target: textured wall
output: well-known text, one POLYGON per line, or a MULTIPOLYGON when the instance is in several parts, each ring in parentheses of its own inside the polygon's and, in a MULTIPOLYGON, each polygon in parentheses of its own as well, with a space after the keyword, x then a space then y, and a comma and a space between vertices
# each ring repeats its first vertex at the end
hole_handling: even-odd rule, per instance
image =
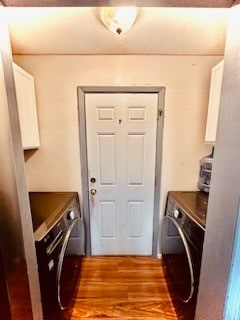
MULTIPOLYGON (((1 148, 0 157, 0 235, 1 251, 3 259, 3 266, 5 270, 8 295, 10 307, 11 319, 20 319, 20 313, 24 315, 24 319, 29 320, 33 319, 38 320, 42 319, 42 314, 36 256, 29 201, 28 196, 26 179, 24 169, 24 159, 23 155, 17 107, 12 66, 12 55, 7 23, 5 19, 5 8, 0 5, 0 32, 1 36, 0 41, 0 144, 1 148)), ((10 316, 4 312, 4 308, 8 307, 6 301, 4 306, 0 305, 0 319, 10 319, 10 316)), ((0 287, 1 303, 3 303, 2 295, 3 289, 0 287)))
POLYGON ((222 90, 220 104, 219 120, 217 134, 217 141, 214 156, 214 162, 211 189, 208 206, 208 215, 203 253, 202 266, 196 315, 196 320, 217 320, 221 319, 230 320, 235 320, 240 319, 240 301, 239 286, 240 280, 239 263, 239 252, 232 251, 234 245, 238 248, 239 235, 236 231, 236 225, 240 212, 239 208, 240 200, 240 125, 239 127, 240 119, 240 67, 239 63, 240 51, 240 3, 232 8, 228 28, 224 64, 222 90), (226 314, 224 314, 224 309, 226 300, 227 304, 226 314), (226 290, 229 282, 228 292, 226 290))
POLYGON ((205 146, 204 141, 211 68, 220 61, 223 57, 197 56, 53 56, 14 56, 15 61, 35 77, 40 132, 41 146, 39 150, 27 157, 26 166, 29 189, 36 191, 56 191, 73 190, 81 193, 78 127, 77 98, 76 90, 77 86, 95 85, 149 85, 166 87, 165 112, 163 147, 162 176, 162 212, 168 190, 196 190, 199 168, 199 159, 211 151, 210 146, 205 146))

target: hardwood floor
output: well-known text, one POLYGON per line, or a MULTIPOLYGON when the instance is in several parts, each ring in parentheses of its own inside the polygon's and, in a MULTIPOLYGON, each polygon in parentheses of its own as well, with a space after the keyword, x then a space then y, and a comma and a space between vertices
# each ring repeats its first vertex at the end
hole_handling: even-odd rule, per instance
POLYGON ((149 319, 170 320, 174 320, 178 319, 173 306, 168 290, 166 281, 164 277, 162 265, 160 260, 148 257, 91 257, 89 258, 84 258, 82 262, 82 267, 81 276, 77 292, 72 307, 72 311, 65 311, 64 319, 78 320, 79 319, 132 319, 145 320, 149 319))

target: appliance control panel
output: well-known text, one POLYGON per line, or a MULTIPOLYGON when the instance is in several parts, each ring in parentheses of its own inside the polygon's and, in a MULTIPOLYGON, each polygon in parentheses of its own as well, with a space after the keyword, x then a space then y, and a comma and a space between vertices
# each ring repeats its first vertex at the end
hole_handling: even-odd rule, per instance
POLYGON ((70 210, 67 215, 67 218, 70 220, 74 220, 75 216, 75 214, 74 210, 70 210))
POLYGON ((182 214, 180 210, 176 208, 175 208, 173 212, 173 216, 176 218, 181 218, 182 216, 182 214))
POLYGON ((64 220, 67 228, 72 222, 72 221, 76 219, 81 217, 79 206, 77 199, 74 199, 70 206, 68 207, 64 216, 64 220))
POLYGON ((191 218, 187 212, 184 211, 180 205, 176 199, 175 199, 170 195, 168 198, 166 208, 166 215, 173 217, 179 225, 184 233, 186 237, 199 252, 203 251, 202 250, 204 237, 204 230, 191 218))

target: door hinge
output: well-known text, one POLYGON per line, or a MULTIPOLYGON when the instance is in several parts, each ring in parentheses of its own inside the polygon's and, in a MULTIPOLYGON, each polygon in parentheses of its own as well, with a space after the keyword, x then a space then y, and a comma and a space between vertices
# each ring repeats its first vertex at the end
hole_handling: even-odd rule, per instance
POLYGON ((162 109, 158 109, 157 112, 157 120, 160 120, 158 119, 164 115, 164 113, 162 109))

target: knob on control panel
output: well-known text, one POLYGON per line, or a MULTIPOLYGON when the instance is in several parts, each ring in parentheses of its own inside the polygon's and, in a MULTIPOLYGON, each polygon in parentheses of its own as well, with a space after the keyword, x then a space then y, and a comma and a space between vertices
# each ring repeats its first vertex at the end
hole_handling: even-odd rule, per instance
POLYGON ((67 217, 69 220, 73 220, 75 218, 75 214, 73 210, 72 210, 68 212, 67 217))
POLYGON ((178 209, 174 209, 174 210, 173 214, 175 218, 181 218, 182 214, 181 213, 178 209))

